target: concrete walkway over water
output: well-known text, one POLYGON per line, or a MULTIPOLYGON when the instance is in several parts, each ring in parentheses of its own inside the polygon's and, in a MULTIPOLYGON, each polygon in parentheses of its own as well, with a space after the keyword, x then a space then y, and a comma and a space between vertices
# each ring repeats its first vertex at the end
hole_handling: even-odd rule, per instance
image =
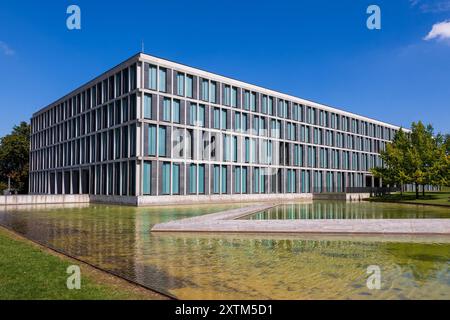
POLYGON ((198 232, 257 233, 290 233, 341 234, 409 234, 424 235, 428 234, 441 235, 450 235, 450 219, 331 219, 309 220, 305 219, 287 220, 235 220, 251 214, 269 209, 277 205, 271 204, 269 205, 260 205, 236 209, 190 218, 172 221, 155 225, 152 229, 153 232, 198 232))

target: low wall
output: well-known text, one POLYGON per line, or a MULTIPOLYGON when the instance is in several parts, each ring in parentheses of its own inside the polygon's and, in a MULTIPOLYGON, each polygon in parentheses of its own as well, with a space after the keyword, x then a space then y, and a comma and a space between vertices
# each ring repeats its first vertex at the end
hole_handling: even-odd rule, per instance
POLYGON ((370 197, 370 193, 317 193, 313 195, 313 200, 331 200, 350 201, 360 201, 364 199, 366 199, 370 197))
POLYGON ((240 202, 297 201, 328 200, 355 201, 359 201, 363 199, 368 198, 371 194, 359 193, 327 193, 313 194, 309 193, 297 194, 290 193, 288 194, 247 194, 225 195, 187 195, 179 196, 175 195, 171 196, 139 196, 135 197, 121 196, 89 195, 16 195, 0 196, 0 205, 23 205, 46 204, 95 203, 103 203, 136 206, 167 205, 205 203, 225 203, 240 202))
POLYGON ((89 203, 90 199, 89 195, 9 195, 5 196, 0 196, 0 205, 22 205, 45 204, 53 204, 76 203, 89 203))
POLYGON ((141 196, 137 197, 137 206, 158 205, 183 204, 208 203, 247 202, 252 202, 281 201, 297 201, 301 200, 310 201, 312 200, 312 194, 239 194, 235 195, 198 195, 176 196, 178 195, 170 196, 141 196))
POLYGON ((110 196, 104 195, 90 195, 90 202, 92 203, 96 203, 115 204, 122 205, 137 206, 138 204, 138 198, 140 197, 119 196, 109 195, 110 196))

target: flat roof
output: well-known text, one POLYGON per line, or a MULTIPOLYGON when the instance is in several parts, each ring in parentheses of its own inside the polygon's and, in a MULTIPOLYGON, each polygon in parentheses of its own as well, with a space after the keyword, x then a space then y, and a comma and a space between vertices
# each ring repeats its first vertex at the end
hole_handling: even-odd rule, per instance
MULTIPOLYGON (((100 75, 82 85, 33 114, 33 117, 41 113, 52 106, 64 100, 70 96, 75 94, 85 87, 89 86, 98 81, 112 71, 121 67, 125 64, 135 60, 148 61, 168 67, 176 69, 181 69, 182 71, 228 84, 240 87, 261 93, 292 101, 301 104, 336 113, 357 119, 396 129, 400 129, 400 126, 395 125, 351 112, 314 101, 301 98, 273 90, 264 87, 249 83, 191 66, 152 55, 147 54, 142 52, 138 52, 122 62, 104 72, 100 75)), ((409 131, 406 127, 402 129, 409 131)))

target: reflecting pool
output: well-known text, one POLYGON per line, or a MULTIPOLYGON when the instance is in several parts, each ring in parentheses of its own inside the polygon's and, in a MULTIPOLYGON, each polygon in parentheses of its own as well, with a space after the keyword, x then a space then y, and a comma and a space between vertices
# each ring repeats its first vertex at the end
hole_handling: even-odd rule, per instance
POLYGON ((365 201, 359 202, 331 201, 315 201, 308 203, 295 203, 285 204, 260 212, 244 217, 241 219, 260 220, 276 220, 299 219, 403 219, 450 218, 450 208, 434 206, 424 206, 389 203, 377 203, 365 201))
MULTIPOLYGON (((277 235, 151 233, 150 228, 156 223, 219 211, 248 204, 231 205, 206 205, 142 208, 104 205, 66 206, 61 207, 45 206, 0 208, 0 223, 20 233, 98 266, 150 287, 182 299, 408 299, 450 299, 450 239, 446 237, 412 237, 277 235), (381 272, 381 290, 369 290, 366 285, 368 265, 379 265, 381 272)), ((416 216, 429 212, 435 215, 435 209, 412 206, 408 206, 408 210, 415 211, 416 216)), ((372 210, 404 212, 384 204, 370 204, 375 206, 372 210)))

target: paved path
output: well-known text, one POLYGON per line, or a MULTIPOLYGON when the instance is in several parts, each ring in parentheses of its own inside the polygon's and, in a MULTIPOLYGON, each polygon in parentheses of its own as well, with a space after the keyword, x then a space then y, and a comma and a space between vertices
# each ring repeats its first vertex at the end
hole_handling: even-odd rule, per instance
POLYGON ((450 235, 450 219, 332 219, 310 220, 303 219, 291 220, 234 220, 244 216, 274 207, 277 204, 271 204, 235 209, 191 218, 183 219, 155 225, 152 229, 153 232, 222 232, 269 233, 305 233, 348 234, 420 234, 450 235))

